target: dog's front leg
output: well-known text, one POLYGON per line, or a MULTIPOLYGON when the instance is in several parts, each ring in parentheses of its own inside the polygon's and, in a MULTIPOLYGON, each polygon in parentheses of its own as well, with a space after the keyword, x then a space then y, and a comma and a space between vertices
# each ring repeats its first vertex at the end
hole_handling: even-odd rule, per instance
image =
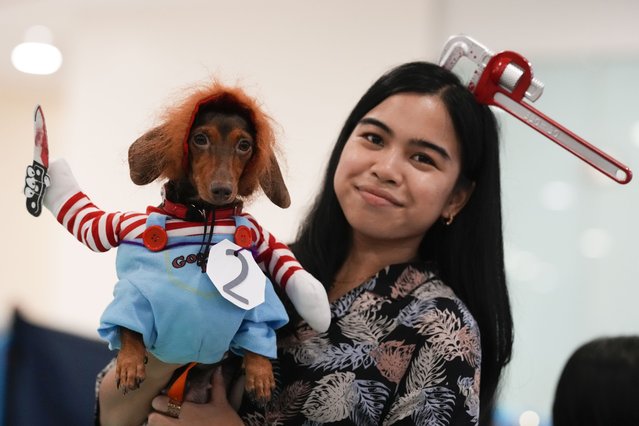
POLYGON ((261 355, 246 351, 244 355, 243 362, 246 378, 245 389, 253 399, 261 403, 265 403, 270 400, 272 391, 275 386, 275 382, 271 363, 269 359, 261 355))
POLYGON ((143 338, 141 334, 120 326, 120 332, 121 348, 117 356, 116 367, 116 379, 117 387, 122 389, 124 394, 131 390, 136 390, 145 378, 146 349, 143 342, 143 338))

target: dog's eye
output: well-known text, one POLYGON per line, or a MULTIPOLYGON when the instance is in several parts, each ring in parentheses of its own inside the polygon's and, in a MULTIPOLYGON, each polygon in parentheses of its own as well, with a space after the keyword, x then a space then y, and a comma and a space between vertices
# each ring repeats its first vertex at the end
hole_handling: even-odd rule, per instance
POLYGON ((194 134, 193 140, 194 144, 200 146, 204 146, 208 144, 208 139, 205 134, 200 133, 195 135, 194 134))
POLYGON ((242 152, 246 152, 250 150, 252 147, 252 142, 246 139, 243 139, 239 141, 237 145, 237 149, 242 152))

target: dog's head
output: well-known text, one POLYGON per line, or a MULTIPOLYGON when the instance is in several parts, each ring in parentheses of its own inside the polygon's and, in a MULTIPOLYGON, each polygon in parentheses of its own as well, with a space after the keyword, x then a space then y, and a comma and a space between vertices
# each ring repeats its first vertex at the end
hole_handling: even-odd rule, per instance
POLYGON ((197 90, 180 103, 166 111, 161 124, 146 133, 133 143, 129 150, 130 176, 135 184, 144 185, 159 179, 166 179, 191 192, 192 200, 217 205, 231 204, 237 197, 244 198, 250 196, 260 186, 272 202, 285 209, 290 203, 290 198, 282 177, 275 153, 275 139, 270 119, 262 110, 256 101, 239 88, 230 88, 215 82, 209 86, 197 90))

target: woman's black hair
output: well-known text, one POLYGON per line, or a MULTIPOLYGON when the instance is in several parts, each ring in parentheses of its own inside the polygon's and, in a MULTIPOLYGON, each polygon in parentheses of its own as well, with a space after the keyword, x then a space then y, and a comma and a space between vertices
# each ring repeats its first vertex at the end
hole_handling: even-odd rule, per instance
POLYGON ((487 420, 491 412, 501 371, 510 359, 513 339, 513 327, 504 268, 501 208, 498 127, 494 114, 487 106, 479 104, 471 93, 454 74, 434 64, 423 62, 414 62, 401 65, 391 70, 378 79, 361 98, 345 122, 331 155, 321 189, 291 248, 303 266, 327 287, 331 285, 348 252, 351 238, 351 229, 338 202, 333 186, 333 178, 344 146, 358 122, 373 108, 390 96, 401 93, 414 93, 439 96, 448 110, 461 148, 462 167, 458 183, 475 182, 475 188, 468 202, 449 227, 437 221, 427 233, 419 249, 421 259, 435 262, 441 277, 467 306, 480 327, 482 355, 480 391, 480 407, 482 423, 487 420))
POLYGON ((639 411, 637 407, 637 385, 639 381, 639 336, 620 336, 595 339, 579 347, 568 360, 559 379, 555 394, 553 406, 553 426, 566 426, 589 425, 593 426, 616 425, 639 425, 639 411))

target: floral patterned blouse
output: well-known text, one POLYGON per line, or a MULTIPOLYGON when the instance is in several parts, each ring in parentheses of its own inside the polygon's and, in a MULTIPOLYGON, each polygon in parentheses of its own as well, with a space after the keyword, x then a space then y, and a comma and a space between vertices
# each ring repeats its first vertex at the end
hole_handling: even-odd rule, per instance
POLYGON ((391 265, 331 304, 332 320, 329 330, 318 334, 303 323, 296 336, 280 339, 277 359, 274 364, 277 387, 270 402, 264 407, 257 407, 245 396, 239 411, 246 425, 301 425, 308 426, 326 424, 355 425, 477 425, 479 415, 479 386, 481 355, 479 327, 463 302, 422 263, 391 265))

